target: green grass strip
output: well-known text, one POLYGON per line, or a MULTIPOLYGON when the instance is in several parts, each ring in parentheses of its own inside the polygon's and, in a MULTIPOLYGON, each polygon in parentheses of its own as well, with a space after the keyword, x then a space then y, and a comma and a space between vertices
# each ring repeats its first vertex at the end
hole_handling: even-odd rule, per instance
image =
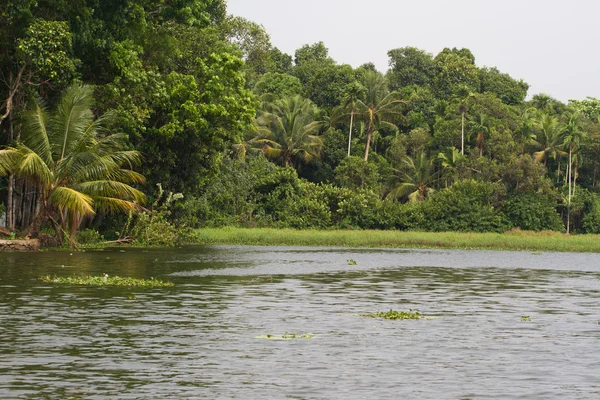
POLYGON ((159 280, 155 278, 145 279, 126 277, 110 276, 106 275, 100 276, 65 277, 47 276, 39 278, 42 282, 55 284, 74 285, 105 286, 145 287, 171 287, 175 285, 172 282, 159 280))
POLYGON ((562 233, 545 231, 541 232, 515 231, 499 233, 423 232, 365 230, 303 230, 260 228, 251 229, 226 227, 227 228, 204 228, 196 231, 196 244, 210 245, 214 244, 276 246, 302 246, 368 248, 435 248, 534 251, 569 252, 600 252, 600 235, 567 235, 562 233))

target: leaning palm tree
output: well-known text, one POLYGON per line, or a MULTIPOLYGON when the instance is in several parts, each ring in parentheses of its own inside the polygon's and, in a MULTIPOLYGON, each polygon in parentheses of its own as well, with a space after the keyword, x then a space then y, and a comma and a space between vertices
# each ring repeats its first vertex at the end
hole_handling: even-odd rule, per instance
POLYGON ((310 163, 321 155, 322 140, 319 134, 326 123, 316 119, 317 108, 311 101, 300 96, 294 96, 281 99, 271 103, 265 103, 256 120, 257 127, 256 138, 252 140, 253 145, 260 148, 267 157, 278 161, 285 166, 290 166, 300 161, 310 163))
POLYGON ((410 157, 406 156, 403 160, 406 168, 406 172, 397 171, 398 175, 395 178, 392 190, 388 193, 387 197, 398 199, 405 198, 412 202, 425 200, 429 194, 435 190, 431 187, 434 182, 433 164, 425 152, 420 152, 414 159, 410 157))
POLYGON ((127 212, 140 209, 145 199, 144 194, 130 185, 144 182, 143 176, 131 169, 141 161, 138 151, 125 150, 125 138, 124 134, 112 134, 105 128, 114 114, 106 114, 96 119, 91 110, 93 99, 93 90, 91 86, 75 83, 66 89, 54 110, 49 111, 41 100, 35 100, 23 119, 22 141, 0 150, 0 175, 14 174, 37 185, 36 195, 40 205, 39 210, 28 230, 33 235, 39 233, 41 223, 49 220, 54 228, 59 242, 63 244, 65 234, 69 234, 70 243, 74 244, 75 234, 83 217, 92 215, 99 211, 120 211, 127 212))

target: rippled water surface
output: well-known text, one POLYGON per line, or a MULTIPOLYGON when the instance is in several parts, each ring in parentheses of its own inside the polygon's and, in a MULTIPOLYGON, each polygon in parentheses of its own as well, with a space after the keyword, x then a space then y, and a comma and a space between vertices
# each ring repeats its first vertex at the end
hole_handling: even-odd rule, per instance
POLYGON ((191 247, 168 250, 137 250, 72 253, 0 254, 0 399, 436 399, 600 399, 600 255, 429 250, 370 250, 246 247, 191 247), (177 284, 171 288, 114 288, 48 285, 37 280, 45 274, 68 275, 101 274, 167 279, 177 284), (390 310, 414 310, 436 319, 393 321, 365 318, 358 314, 390 310), (312 333, 314 338, 283 341, 254 339, 259 335, 287 333, 312 333))

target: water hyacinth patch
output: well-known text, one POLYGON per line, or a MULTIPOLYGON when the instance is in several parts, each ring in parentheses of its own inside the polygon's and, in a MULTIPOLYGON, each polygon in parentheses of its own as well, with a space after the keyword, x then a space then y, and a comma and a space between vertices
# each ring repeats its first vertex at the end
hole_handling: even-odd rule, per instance
POLYGON ((107 273, 102 276, 63 277, 51 276, 45 276, 40 278, 41 281, 47 283, 71 285, 107 286, 145 287, 171 287, 175 285, 172 282, 164 281, 154 278, 147 279, 115 276, 109 276, 107 273))
POLYGON ((386 312, 373 313, 367 314, 359 314, 362 316, 372 318, 381 318, 391 320, 419 319, 426 318, 417 311, 409 310, 408 312, 400 311, 395 311, 391 309, 386 312))

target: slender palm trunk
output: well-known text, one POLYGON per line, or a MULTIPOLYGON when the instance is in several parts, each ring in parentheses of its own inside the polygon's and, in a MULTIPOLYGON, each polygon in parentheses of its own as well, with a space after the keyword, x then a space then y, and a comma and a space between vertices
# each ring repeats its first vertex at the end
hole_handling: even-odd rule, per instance
POLYGON ((568 201, 567 228, 567 234, 571 233, 570 232, 570 217, 571 195, 571 187, 572 165, 572 148, 570 148, 569 151, 569 155, 568 176, 568 201))
POLYGON ((350 156, 351 152, 351 142, 353 123, 353 110, 351 111, 350 126, 349 132, 348 147, 348 156, 350 156))
POLYGON ((371 139, 372 132, 372 128, 370 124, 367 130, 366 148, 365 151, 364 160, 367 161, 368 161, 369 152, 371 139))
POLYGON ((8 177, 8 189, 6 209, 6 228, 10 231, 14 231, 14 209, 13 205, 14 189, 14 175, 10 174, 8 177))
POLYGON ((465 127, 465 113, 463 110, 462 115, 461 136, 461 154, 464 155, 464 145, 465 127))

